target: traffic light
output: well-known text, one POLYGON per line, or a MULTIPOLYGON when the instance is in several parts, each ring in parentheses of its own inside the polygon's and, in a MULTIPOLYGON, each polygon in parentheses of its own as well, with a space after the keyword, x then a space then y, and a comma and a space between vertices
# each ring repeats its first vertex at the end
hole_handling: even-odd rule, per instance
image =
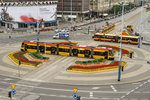
POLYGON ((82 96, 77 96, 77 100, 80 100, 80 97, 82 96))
POLYGON ((11 91, 8 92, 8 97, 11 98, 12 96, 11 95, 11 91))

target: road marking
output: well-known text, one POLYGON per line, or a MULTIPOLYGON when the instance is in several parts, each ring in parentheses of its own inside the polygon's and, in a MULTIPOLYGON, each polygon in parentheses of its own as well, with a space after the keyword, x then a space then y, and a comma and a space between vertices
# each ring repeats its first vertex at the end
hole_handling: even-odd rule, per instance
POLYGON ((92 89, 96 90, 100 88, 101 87, 93 87, 92 89))
POLYGON ((4 79, 3 80, 9 81, 14 79, 8 78, 6 78, 4 79))
MULTIPOLYGON (((74 90, 70 89, 71 90, 67 89, 63 89, 51 88, 44 87, 30 86, 32 85, 28 86, 30 85, 25 85, 21 84, 11 83, 0 81, 0 83, 2 83, 6 85, 7 83, 8 85, 15 84, 18 88, 21 87, 31 88, 42 89, 49 90, 62 91, 67 91, 71 92, 74 90)), ((93 91, 91 92, 101 93, 114 93, 113 91, 93 91)), ((77 91, 87 93, 88 93, 92 91, 84 90, 79 90, 77 91)), ((126 93, 130 91, 121 91, 117 92, 116 90, 115 94, 116 93, 126 93)))
POLYGON ((136 90, 140 87, 136 87, 135 90, 136 90))
POLYGON ((118 92, 117 91, 113 85, 109 86, 112 88, 114 92, 118 92))
POLYGON ((59 97, 69 97, 64 95, 63 95, 59 95, 59 97))
MULTIPOLYGON (((26 93, 34 95, 36 95, 34 94, 42 96, 55 97, 61 97, 68 98, 72 98, 72 96, 62 95, 46 94, 42 93, 37 93, 26 91, 19 91, 18 89, 17 93, 19 93, 26 94, 26 93)), ((96 99, 98 100, 105 99, 111 100, 109 99, 113 100, 117 100, 119 98, 104 98, 92 97, 93 98, 86 97, 82 97, 82 98, 90 100, 89 99, 93 100, 96 99)), ((4 91, 10 91, 5 89, 4 89, 4 91)), ((4 96, 0 96, 0 98, 2 97, 4 96)), ((9 97, 4 97, 7 98, 9 97)), ((17 98, 12 98, 15 99, 17 98)), ((1 89, 1 88, 0 87, 0 89, 1 89)), ((93 93, 93 92, 92 91, 92 93, 93 93)))
POLYGON ((142 83, 144 84, 148 83, 146 82, 142 83))
MULTIPOLYGON (((5 99, 3 98, 11 99, 9 98, 4 96, 0 96, 0 98, 1 98, 5 99)), ((16 98, 14 97, 12 97, 12 100, 16 100, 16 98)))
POLYGON ((145 84, 141 84, 139 86, 141 87, 145 84))
POLYGON ((123 99, 125 96, 120 97, 123 99))
POLYGON ((90 92, 90 98, 93 98, 93 92, 90 92))

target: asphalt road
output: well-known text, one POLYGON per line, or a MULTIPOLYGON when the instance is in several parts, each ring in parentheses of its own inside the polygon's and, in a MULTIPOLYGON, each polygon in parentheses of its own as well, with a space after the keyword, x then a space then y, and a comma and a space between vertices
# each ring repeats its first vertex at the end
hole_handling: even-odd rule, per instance
MULTIPOLYGON (((13 96, 12 100, 19 100, 24 97, 30 95, 36 95, 40 96, 41 100, 74 100, 72 96, 73 92, 73 88, 77 88, 78 90, 77 94, 81 96, 82 100, 150 100, 150 79, 130 84, 116 85, 109 85, 105 86, 101 85, 83 86, 77 85, 71 86, 73 85, 54 84, 39 82, 35 82, 31 81, 21 80, 17 78, 2 76, 1 74, 0 79, 0 100, 9 100, 8 95, 8 91, 12 90, 11 89, 11 84, 15 84, 16 85, 15 89, 17 93, 13 96)), ((5 46, 13 46, 13 44, 21 44, 22 41, 27 39, 28 40, 36 40, 36 34, 20 35, 10 35, 13 37, 10 39, 7 37, 11 34, 0 35, 0 46, 1 48, 5 48, 5 46)), ((83 41, 83 40, 94 41, 91 39, 91 35, 81 34, 76 33, 78 32, 75 32, 71 33, 71 39, 69 40, 78 41, 76 40, 83 41)), ((48 32, 44 33, 40 33, 40 40, 44 41, 45 40, 49 40, 49 43, 52 39, 52 36, 56 33, 52 32, 48 32)), ((146 14, 147 17, 144 17, 147 19, 142 19, 146 22, 142 23, 146 26, 143 27, 144 31, 143 35, 145 35, 146 39, 149 39, 149 29, 146 23, 147 23, 146 20, 147 21, 150 16, 146 14)), ((144 49, 148 51, 150 50, 150 46, 141 45, 144 49)), ((137 25, 136 23, 133 25, 137 25)), ((8 67, 12 67, 14 66, 10 66, 8 67)))
MULTIPOLYGON (((0 88, 1 96, 1 100, 8 100, 7 94, 11 89, 11 88, 10 84, 14 84, 16 85, 15 89, 17 93, 13 96, 13 99, 16 100, 14 99, 20 100, 17 98, 22 98, 22 100, 25 96, 32 95, 36 95, 40 96, 41 100, 73 100, 72 96, 73 92, 73 88, 77 88, 78 89, 77 94, 81 96, 82 100, 149 100, 150 98, 150 86, 149 88, 150 83, 150 79, 140 82, 130 84, 116 85, 98 86, 79 86, 81 85, 75 86, 77 85, 72 86, 56 84, 45 83, 35 82, 26 81, 13 78, 12 78, 1 76, 0 79, 0 84, 1 84, 0 88)), ((31 98, 30 100, 32 100, 31 98)))

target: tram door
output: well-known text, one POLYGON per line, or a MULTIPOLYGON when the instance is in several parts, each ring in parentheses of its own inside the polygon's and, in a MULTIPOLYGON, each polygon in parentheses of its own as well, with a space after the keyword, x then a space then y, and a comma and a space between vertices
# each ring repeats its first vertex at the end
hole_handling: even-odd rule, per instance
POLYGON ((39 49, 41 53, 45 53, 45 47, 43 46, 39 46, 39 49))
POLYGON ((25 44, 25 51, 27 51, 27 44, 25 44))
POLYGON ((105 52, 104 55, 105 55, 105 59, 108 59, 108 52, 105 52))
POLYGON ((115 36, 115 42, 119 43, 118 42, 119 38, 118 36, 115 36))

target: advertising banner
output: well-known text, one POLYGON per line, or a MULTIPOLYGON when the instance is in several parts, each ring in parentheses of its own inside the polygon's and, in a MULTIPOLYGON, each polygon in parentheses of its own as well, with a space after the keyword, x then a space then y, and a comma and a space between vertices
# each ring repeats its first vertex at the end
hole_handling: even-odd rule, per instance
POLYGON ((37 20, 41 21, 39 20, 43 19, 43 21, 49 21, 56 20, 56 9, 57 5, 47 5, 45 6, 37 6, 39 7, 35 6, 12 6, 4 7, 0 7, 0 19, 3 20, 3 19, 6 20, 18 22, 37 22, 37 20))

